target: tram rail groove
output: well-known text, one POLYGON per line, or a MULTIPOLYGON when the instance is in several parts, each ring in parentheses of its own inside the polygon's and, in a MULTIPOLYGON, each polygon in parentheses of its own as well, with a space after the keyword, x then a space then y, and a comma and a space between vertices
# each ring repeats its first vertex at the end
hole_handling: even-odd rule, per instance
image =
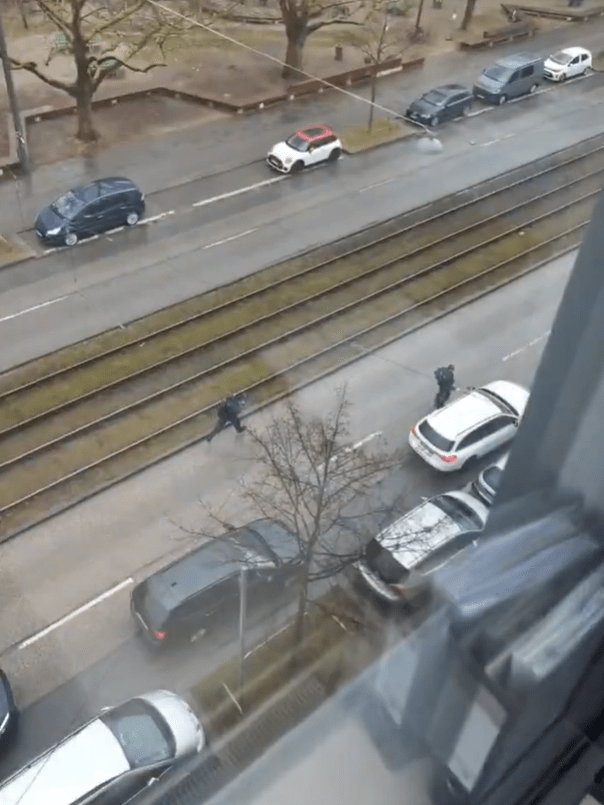
MULTIPOLYGON (((596 174, 604 173, 604 167, 586 177, 580 177, 562 188, 553 188, 535 199, 528 200, 482 219, 454 232, 410 250, 401 256, 377 264, 366 271, 347 277, 325 289, 301 298, 281 308, 254 319, 205 342, 200 343, 148 365, 128 375, 120 377, 27 418, 0 430, 0 438, 18 431, 48 416, 68 409, 83 401, 133 380, 210 346, 216 346, 237 334, 283 315, 298 308, 396 264, 482 227, 512 212, 567 190, 568 186, 593 179, 596 174)), ((519 224, 480 243, 480 247, 504 238, 560 211, 600 193, 599 188, 550 211, 526 220, 519 224)), ((291 330, 285 335, 279 335, 250 349, 244 354, 251 355, 279 340, 295 333, 343 310, 345 306, 331 311, 326 315, 291 330)), ((447 261, 439 261, 402 278, 372 295, 378 295, 430 272, 440 265, 445 265, 447 261)), ((183 384, 199 378, 225 365, 226 361, 202 372, 191 376, 158 392, 157 396, 173 391, 183 384)), ((107 418, 102 417, 82 427, 22 455, 24 457, 67 436, 74 434, 107 418)), ((451 255, 450 260, 456 259, 474 251, 477 247, 472 246, 451 255)), ((155 395, 150 395, 131 405, 133 408, 150 400, 155 395)), ((9 465, 18 458, 0 461, 0 469, 9 465)), ((269 292, 274 286, 269 286, 250 295, 258 295, 269 292)), ((363 303, 369 296, 353 301, 350 306, 363 303)), ((296 279, 301 275, 295 275, 286 280, 281 280, 277 285, 296 279)), ((122 413, 127 407, 114 410, 116 415, 122 413)), ((214 308, 200 316, 215 313, 214 308)), ((317 267, 321 268, 333 261, 327 261, 317 267)), ((103 354, 87 362, 102 359, 103 354)), ((318 268, 304 270, 303 275, 318 268)), ((136 345, 137 340, 123 349, 136 345)), ((139 339, 147 343, 149 338, 139 339)), ((36 384, 28 384, 27 389, 36 384)))
MULTIPOLYGON (((131 352, 101 368, 111 378, 111 369, 121 375, 100 388, 96 387, 0 432, 0 469, 4 471, 0 497, 0 542, 204 438, 219 399, 230 389, 251 393, 254 411, 346 366, 369 353, 489 293, 577 246, 593 209, 592 199, 601 192, 600 178, 604 170, 604 137, 600 136, 601 146, 554 162, 545 170, 525 170, 521 179, 499 183, 498 188, 475 196, 428 219, 438 222, 438 238, 424 219, 408 224, 415 212, 386 221, 393 232, 378 224, 368 233, 382 232, 381 237, 353 236, 317 250, 264 270, 260 288, 251 276, 232 284, 233 298, 212 306, 220 292, 206 294, 207 308, 159 330, 169 333, 193 320, 192 328, 158 346, 161 360, 141 365, 159 354, 131 352), (242 299, 261 296, 262 302, 246 311, 256 317, 233 329, 242 299), (481 202, 486 214, 478 220, 456 219, 456 213, 470 211, 481 202), (553 175, 559 178, 536 188, 531 183, 535 176, 553 175), (506 194, 523 184, 522 198, 509 205, 506 194), (299 280, 329 265, 332 269, 310 283, 299 280), (264 281, 284 266, 288 275, 271 284, 264 281), (285 294, 271 297, 271 288, 291 283, 285 294), (215 311, 227 312, 208 324, 203 320, 215 311), (583 175, 565 175, 572 163, 583 175), (199 353, 201 362, 191 374, 191 362, 199 353), (496 198, 497 204, 484 206, 484 198, 496 198), (198 343, 204 327, 210 339, 198 343), (281 305, 266 315, 271 303, 281 305), (251 293, 237 293, 251 286, 251 293)), ((107 352, 114 355, 152 340, 155 334, 148 332, 107 352)), ((204 305, 204 295, 165 310, 179 312, 204 305)), ((39 380, 58 383, 74 366, 69 366, 39 380)), ((97 381, 96 368, 79 379, 80 390, 97 381)), ((36 399, 37 404, 57 400, 54 386, 36 399)), ((160 311, 139 322, 157 325, 166 311, 160 311)), ((99 352, 77 364, 76 369, 104 358, 99 352)), ((79 391, 70 375, 64 392, 79 391)), ((19 386, 0 395, 6 402, 19 390, 19 386)), ((30 391, 38 381, 34 380, 21 387, 30 391)))
MULTIPOLYGON (((442 217, 443 213, 439 212, 417 222, 412 223, 385 235, 366 242, 359 246, 337 254, 305 268, 301 271, 217 305, 200 313, 189 316, 141 336, 122 343, 112 348, 86 358, 13 388, 0 390, 0 401, 4 401, 8 398, 31 387, 56 378, 66 373, 103 359, 131 347, 177 329, 202 317, 216 313, 236 303, 244 301, 318 270, 338 260, 350 257, 360 252, 394 239, 421 226, 425 226, 442 217)), ((499 187, 463 202, 446 210, 447 215, 454 214, 514 188, 598 154, 604 154, 604 143, 586 152, 577 154, 499 187)), ((488 219, 483 219, 483 224, 511 210, 537 200, 533 198, 493 215, 488 219)), ((580 176, 568 183, 564 188, 604 171, 604 167, 586 176, 580 176)), ((407 215, 404 214, 367 228, 369 232, 407 215)), ((322 248, 330 248, 341 242, 347 242, 352 238, 343 238, 322 248)), ((563 189, 563 187, 551 189, 540 198, 563 189)), ((14 367, 3 374, 9 375, 21 367, 14 367)), ((420 208, 416 211, 434 206, 430 204, 420 208)), ((480 224, 468 225, 466 231, 480 224)), ((465 230, 458 230, 457 233, 449 233, 451 237, 465 230)), ((595 139, 602 140, 602 134, 587 142, 595 139)), ((0 430, 0 436, 5 434, 6 430, 0 430)), ((352 236, 354 238, 362 234, 363 231, 352 236)), ((570 149, 563 149, 560 153, 570 149)))
MULTIPOLYGON (((261 343, 151 394, 89 422, 18 455, 0 462, 0 470, 5 469, 24 459, 29 458, 63 441, 84 433, 129 411, 133 411, 152 401, 170 394, 186 385, 211 376, 229 365, 258 354, 270 346, 298 335, 347 310, 366 304, 370 300, 389 293, 433 272, 485 246, 499 241, 534 224, 600 193, 598 189, 523 222, 480 242, 479 246, 470 246, 452 255, 449 260, 439 261, 403 277, 387 285, 324 314, 261 343)), ((56 408, 19 423, 16 427, 0 432, 0 436, 10 433, 59 410, 71 407, 81 400, 92 397, 102 391, 125 382, 156 367, 149 367, 91 392, 69 401, 56 408)), ((359 280, 356 275, 342 281, 325 292, 318 292, 241 328, 245 329, 280 315, 359 280)), ((381 269, 399 262, 399 258, 388 261, 359 276, 363 278, 381 269)), ((416 253, 420 253, 452 237, 448 235, 441 241, 436 241, 405 255, 405 259, 416 253)), ((496 218, 506 215, 509 209, 469 227, 462 231, 469 231, 496 218)), ((399 315, 403 315, 415 307, 429 303, 434 297, 428 297, 411 308, 405 308, 399 315)), ((494 266, 471 276, 470 282, 500 266, 494 266)), ((191 353, 208 345, 204 344, 186 351, 177 357, 191 353)), ((448 291, 467 283, 467 279, 448 287, 448 291)), ((209 343, 220 342, 234 333, 228 333, 209 343)), ((171 362, 174 358, 166 358, 158 366, 171 362)), ((521 257, 521 253, 512 256, 512 260, 521 257)))

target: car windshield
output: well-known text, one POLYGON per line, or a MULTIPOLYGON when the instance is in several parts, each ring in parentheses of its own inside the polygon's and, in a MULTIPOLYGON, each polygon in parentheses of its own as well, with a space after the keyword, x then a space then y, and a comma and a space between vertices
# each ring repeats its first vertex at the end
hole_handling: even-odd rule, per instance
POLYGON ((493 466, 488 468, 484 471, 483 476, 485 482, 494 492, 497 488, 502 474, 502 470, 499 467, 493 466))
POLYGON ((369 569, 378 575, 381 580, 388 584, 395 584, 401 582, 408 572, 394 557, 391 553, 380 544, 376 539, 372 539, 367 545, 365 549, 365 561, 369 569))
POLYGON ((447 439, 439 433, 429 424, 428 420, 424 420, 419 426, 419 431, 426 440, 437 449, 448 453, 453 447, 453 441, 447 439))
POLYGON ((562 65, 567 65, 572 60, 572 56, 567 53, 563 51, 561 51, 554 54, 549 57, 551 61, 553 61, 562 65))
POLYGON ((499 65, 493 65, 493 66, 484 71, 483 75, 493 80, 498 81, 502 81, 507 75, 509 71, 508 69, 499 65))
POLYGON ((294 134, 286 140, 286 144, 297 151, 304 152, 308 151, 310 143, 309 141, 302 138, 298 135, 294 134))
POLYGON ((136 768, 146 766, 170 759, 175 756, 176 748, 173 737, 166 724, 157 711, 142 699, 133 699, 128 702, 102 715, 100 719, 112 732, 122 748, 131 768, 136 768))
POLYGON ((483 522, 474 509, 462 500, 445 494, 431 500, 432 503, 439 508, 460 526, 463 530, 470 529, 481 529, 483 526, 483 522))
POLYGON ((506 400, 502 397, 489 389, 483 388, 480 389, 480 393, 487 397, 492 401, 496 403, 505 413, 513 413, 516 417, 520 413, 506 400))
POLYGON ((434 90, 427 93, 423 96, 422 100, 427 103, 436 106, 441 106, 446 99, 446 96, 442 93, 438 91, 434 90))
POLYGON ((57 199, 51 206, 62 217, 69 219, 75 216, 75 214, 82 208, 82 202, 71 190, 57 199))

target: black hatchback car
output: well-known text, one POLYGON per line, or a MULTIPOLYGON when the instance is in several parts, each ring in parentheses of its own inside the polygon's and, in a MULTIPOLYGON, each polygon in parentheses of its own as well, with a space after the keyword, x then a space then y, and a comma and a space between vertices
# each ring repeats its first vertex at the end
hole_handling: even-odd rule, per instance
POLYGON ((15 734, 18 718, 18 712, 9 681, 5 673, 0 668, 0 743, 3 746, 11 741, 15 734))
POLYGON ((471 91, 458 84, 447 84, 429 91, 410 105, 404 116, 411 121, 433 126, 438 125, 444 121, 468 114, 472 105, 473 96, 471 91))
POLYGON ((76 188, 67 192, 41 211, 35 222, 35 231, 43 241, 50 244, 73 246, 81 239, 124 225, 134 226, 139 220, 145 208, 144 195, 134 182, 124 177, 107 177, 76 188))
POLYGON ((135 587, 131 597, 131 610, 144 636, 154 645, 198 639, 209 631, 217 619, 235 620, 238 614, 240 591, 240 571, 242 566, 247 567, 247 593, 249 604, 277 593, 271 582, 281 586, 293 577, 296 568, 297 546, 293 535, 279 522, 263 519, 251 523, 221 538, 209 541, 150 576, 135 587))

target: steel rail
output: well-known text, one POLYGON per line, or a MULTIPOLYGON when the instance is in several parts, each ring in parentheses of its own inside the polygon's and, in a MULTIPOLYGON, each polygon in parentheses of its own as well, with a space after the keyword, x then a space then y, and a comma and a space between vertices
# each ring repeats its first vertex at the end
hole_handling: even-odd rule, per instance
MULTIPOLYGON (((179 389, 208 377, 223 369, 241 362, 270 347, 322 325, 325 321, 377 298, 391 293, 438 270, 444 270, 447 265, 481 249, 506 238, 535 224, 547 219, 600 193, 599 189, 566 203, 550 211, 513 226, 502 232, 467 248, 443 261, 434 263, 383 287, 347 303, 314 319, 227 359, 131 403, 84 424, 47 442, 37 445, 29 450, 0 463, 0 469, 7 469, 25 459, 34 456, 74 437, 82 434, 125 414, 130 413, 179 389)), ((397 315, 403 315, 414 309, 415 305, 402 311, 397 315)), ((455 285, 450 287, 451 291, 455 289, 455 285)), ((429 299, 419 302, 425 304, 429 299)), ((481 276, 480 272, 473 277, 481 276)))
MULTIPOLYGON (((604 151, 604 143, 585 153, 577 155, 521 178, 450 208, 443 212, 433 215, 383 236, 310 266, 297 273, 218 305, 200 313, 192 315, 140 337, 135 338, 97 354, 86 358, 13 388, 0 391, 0 401, 25 390, 125 350, 142 342, 146 342, 168 332, 172 332, 196 320, 215 313, 311 273, 321 269, 338 260, 346 258, 401 236, 408 232, 430 224, 434 221, 481 203, 486 199, 500 195, 545 175, 560 171, 574 163, 578 163, 604 151)), ((568 186, 586 177, 580 177, 564 186, 568 186)), ((604 170, 603 168, 590 173, 588 177, 604 170)), ((554 192, 563 188, 554 188, 554 192)), ((6 431, 0 431, 1 436, 6 431)))
MULTIPOLYGON (((212 348, 244 331, 276 318, 356 282, 363 280, 395 265, 403 259, 409 259, 440 245, 488 225, 510 213, 540 202, 559 193, 565 192, 571 186, 590 181, 600 173, 604 173, 604 165, 591 173, 577 178, 563 186, 553 188, 537 196, 500 211, 423 245, 410 250, 395 258, 378 264, 365 271, 346 278, 325 289, 301 298, 267 314, 257 317, 214 338, 198 344, 143 367, 129 374, 110 381, 10 425, 0 431, 0 437, 11 435, 34 423, 59 412, 67 410, 112 388, 118 387, 199 351, 212 348)), ((286 282, 294 281, 300 275, 295 275, 290 278, 255 291, 250 295, 257 296, 270 293, 273 289, 286 282)), ((150 339, 143 338, 118 348, 112 351, 124 351, 131 346, 150 339)), ((213 313, 213 309, 191 318, 202 318, 213 313)), ((447 258, 448 262, 465 253, 463 251, 447 258)), ((171 332, 181 325, 175 325, 164 329, 171 332)), ((351 253, 358 254, 368 247, 362 247, 351 253)), ((0 469, 13 460, 9 458, 8 462, 0 462, 0 469)), ((239 299, 223 306, 229 307, 233 304, 238 304, 239 299)), ((586 197, 581 197, 571 203, 578 203, 586 197)), ((99 360, 105 355, 101 355, 89 360, 99 360)), ((529 220, 522 225, 527 227, 533 221, 529 220)), ((23 387, 28 388, 37 383, 34 382, 23 387)), ((320 267, 335 261, 331 260, 320 267)), ((253 348, 261 348, 263 344, 253 348)), ((42 378, 41 382, 48 378, 42 378)))
MULTIPOLYGON (((484 270, 440 291, 408 308, 341 340, 310 356, 305 357, 261 380, 246 387, 242 392, 251 393, 272 381, 330 352, 347 345, 363 336, 397 320, 414 310, 449 294, 454 290, 495 272, 505 266, 575 232, 584 228, 588 225, 587 221, 573 226, 498 263, 484 270)), ((212 410, 216 406, 213 404, 173 422, 146 436, 52 482, 46 486, 0 508, 0 515, 4 515, 21 505, 32 501, 37 497, 83 474, 135 449, 140 446, 212 410)), ((322 372, 311 380, 307 379, 288 389, 288 394, 295 390, 332 373, 333 368, 322 372)), ((376 349, 405 334, 404 330, 397 335, 372 348, 376 349)), ((119 478, 105 484, 103 489, 122 479, 119 478)), ((490 288, 479 293, 478 297, 490 292, 494 289, 490 288)), ((572 246, 562 250, 562 255, 576 246, 572 246)), ((157 463, 159 457, 151 460, 148 464, 157 463)), ((347 363, 359 359, 363 355, 358 355, 347 363)), ((182 448, 181 446, 171 451, 168 455, 182 448)), ((502 284, 507 284, 511 279, 506 279, 502 284)), ((87 493, 82 499, 93 493, 87 493)), ((61 508, 67 508, 71 503, 61 508)), ((134 474, 129 473, 122 477, 134 474)))

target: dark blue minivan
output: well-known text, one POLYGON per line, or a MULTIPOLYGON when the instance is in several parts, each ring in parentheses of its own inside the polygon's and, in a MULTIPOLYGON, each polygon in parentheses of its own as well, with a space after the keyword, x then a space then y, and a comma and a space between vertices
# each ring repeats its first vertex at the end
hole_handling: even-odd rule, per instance
POLYGON ((49 244, 73 246, 80 240, 124 225, 133 226, 138 222, 145 209, 144 195, 134 182, 124 177, 107 177, 81 186, 67 192, 41 211, 35 222, 35 231, 42 241, 49 244))

